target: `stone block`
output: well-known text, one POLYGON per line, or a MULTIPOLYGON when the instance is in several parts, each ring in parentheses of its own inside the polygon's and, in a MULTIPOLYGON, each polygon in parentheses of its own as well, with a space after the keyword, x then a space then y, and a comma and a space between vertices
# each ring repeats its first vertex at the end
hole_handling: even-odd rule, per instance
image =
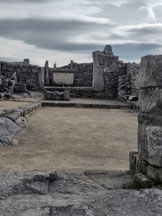
POLYGON ((155 116, 162 116, 162 89, 161 89, 155 88, 157 89, 140 89, 139 94, 139 104, 141 112, 154 115, 155 116))
POLYGON ((139 157, 138 152, 133 152, 135 151, 131 152, 130 151, 129 158, 130 166, 130 170, 131 174, 135 174, 138 170, 139 157))
POLYGON ((4 93, 0 93, 0 99, 3 99, 4 97, 4 93))
POLYGON ((10 113, 7 115, 8 118, 15 122, 16 122, 16 121, 21 115, 21 113, 19 112, 15 112, 17 111, 10 113))
POLYGON ((147 126, 146 129, 146 138, 147 144, 148 158, 147 156, 146 161, 148 161, 148 163, 158 167, 162 167, 162 127, 156 126, 147 126))
POLYGON ((69 101, 70 99, 70 91, 66 90, 64 93, 63 100, 65 101, 69 101))
POLYGON ((162 87, 162 55, 149 55, 141 58, 141 64, 139 76, 139 86, 142 87, 162 87))
POLYGON ((112 51, 112 49, 111 45, 106 45, 103 52, 105 53, 103 54, 110 55, 114 55, 112 51))
POLYGON ((143 119, 142 118, 141 120, 139 115, 138 122, 138 147, 139 157, 140 161, 145 160, 148 158, 148 153, 147 144, 146 133, 147 121, 143 119))
POLYGON ((151 179, 147 178, 149 177, 143 174, 139 173, 135 175, 133 179, 133 184, 134 184, 136 188, 149 188, 153 187, 154 183, 151 179))
POLYGON ((139 157, 140 161, 145 161, 149 164, 151 164, 158 167, 162 167, 162 127, 158 126, 154 126, 149 124, 146 120, 143 120, 142 123, 139 123, 138 130, 138 145, 139 157))
POLYGON ((162 181, 162 168, 158 168, 150 165, 148 166, 147 167, 147 176, 152 179, 157 183, 161 183, 162 181))

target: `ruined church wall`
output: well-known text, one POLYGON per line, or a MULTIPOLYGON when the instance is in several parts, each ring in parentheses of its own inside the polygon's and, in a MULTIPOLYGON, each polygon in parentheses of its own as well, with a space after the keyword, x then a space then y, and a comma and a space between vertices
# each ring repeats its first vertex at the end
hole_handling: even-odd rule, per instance
POLYGON ((1 67, 1 75, 3 75, 6 77, 11 77, 14 72, 16 72, 17 76, 17 82, 19 83, 26 84, 28 90, 36 91, 40 90, 40 82, 39 77, 41 72, 41 68, 38 66, 28 64, 20 63, 12 63, 2 62, 0 63, 1 67))

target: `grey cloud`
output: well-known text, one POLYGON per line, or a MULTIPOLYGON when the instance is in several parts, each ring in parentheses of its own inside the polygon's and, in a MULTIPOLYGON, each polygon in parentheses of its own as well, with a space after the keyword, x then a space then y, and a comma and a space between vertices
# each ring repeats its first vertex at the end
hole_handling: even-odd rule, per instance
POLYGON ((162 45, 154 43, 122 43, 124 44, 119 44, 113 45, 113 48, 114 52, 122 58, 125 59, 133 60, 141 58, 143 56, 150 54, 154 54, 160 48, 162 48, 162 45))
POLYGON ((162 30, 162 23, 161 25, 157 24, 151 25, 148 24, 147 26, 135 27, 132 28, 132 27, 126 31, 127 33, 127 39, 132 39, 132 38, 137 41, 145 41, 147 42, 152 41, 156 42, 160 40, 158 39, 161 38, 162 30))
POLYGON ((92 50, 93 52, 93 47, 99 48, 100 46, 93 44, 94 43, 82 44, 73 42, 69 42, 73 36, 79 36, 83 34, 91 33, 95 34, 95 32, 105 30, 112 27, 112 24, 100 24, 96 23, 77 20, 71 20, 49 19, 43 19, 32 18, 28 19, 4 19, 0 20, 0 36, 6 38, 20 40, 25 42, 25 43, 34 45, 39 48, 42 48, 52 50, 72 51, 79 52, 87 51, 92 50))
POLYGON ((140 35, 138 34, 142 35, 144 34, 145 35, 149 35, 149 36, 153 34, 161 34, 162 32, 162 25, 159 25, 159 26, 155 24, 156 25, 144 26, 139 28, 137 27, 138 28, 135 27, 128 30, 128 34, 129 33, 136 35, 140 35))
POLYGON ((23 2, 30 3, 39 3, 37 4, 42 3, 47 3, 55 0, 0 0, 0 3, 7 3, 11 4, 20 3, 25 3, 23 2))

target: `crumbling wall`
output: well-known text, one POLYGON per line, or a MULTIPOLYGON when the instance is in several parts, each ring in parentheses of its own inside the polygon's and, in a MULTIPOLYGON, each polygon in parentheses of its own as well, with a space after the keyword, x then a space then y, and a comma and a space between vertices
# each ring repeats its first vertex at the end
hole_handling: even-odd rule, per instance
POLYGON ((139 91, 139 89, 138 78, 140 69, 140 65, 136 63, 128 63, 127 66, 127 73, 130 77, 130 87, 131 91, 130 94, 133 95, 137 96, 139 91))
POLYGON ((162 55, 156 56, 149 55, 142 58, 140 71, 139 78, 139 84, 140 88, 139 95, 139 104, 140 108, 139 113, 138 141, 139 162, 140 170, 141 171, 146 174, 151 178, 158 182, 162 182, 162 55))
POLYGON ((137 96, 138 94, 138 82, 137 82, 139 71, 139 64, 133 63, 125 63, 121 61, 119 61, 119 57, 114 55, 112 49, 110 45, 106 45, 104 50, 102 51, 97 51, 93 52, 93 59, 94 63, 93 70, 93 84, 94 90, 99 92, 101 92, 96 94, 100 97, 107 98, 117 98, 128 100, 130 95, 137 96))
POLYGON ((4 77, 10 78, 16 71, 17 79, 17 83, 27 84, 26 85, 28 90, 36 91, 40 90, 39 76, 41 72, 41 68, 37 66, 24 63, 13 63, 1 62, 1 75, 6 76, 4 77))
POLYGON ((118 82, 118 98, 125 99, 129 99, 129 96, 133 96, 138 97, 139 87, 138 82, 138 78, 140 69, 140 65, 135 63, 123 63, 122 66, 125 69, 119 73, 118 82))
POLYGON ((93 86, 95 91, 97 91, 101 92, 100 96, 107 98, 116 98, 117 94, 117 88, 118 82, 117 84, 117 79, 119 72, 118 61, 119 63, 119 57, 114 55, 112 51, 112 49, 110 45, 107 45, 103 51, 97 51, 93 52, 93 76, 93 86))

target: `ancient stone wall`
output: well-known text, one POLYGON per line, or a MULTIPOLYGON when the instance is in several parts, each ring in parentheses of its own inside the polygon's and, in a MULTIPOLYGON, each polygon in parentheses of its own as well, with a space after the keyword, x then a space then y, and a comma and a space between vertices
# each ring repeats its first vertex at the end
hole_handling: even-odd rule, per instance
POLYGON ((128 99, 128 96, 131 95, 137 96, 138 94, 138 82, 137 82, 139 71, 139 65, 135 63, 125 63, 121 61, 119 61, 119 57, 114 55, 112 51, 111 45, 107 45, 104 50, 100 52, 100 51, 93 52, 93 59, 94 63, 93 70, 93 84, 94 90, 100 92, 98 95, 99 97, 108 98, 113 98, 128 99))
POLYGON ((76 72, 75 71, 74 86, 81 87, 92 87, 93 73, 93 65, 92 63, 86 64, 87 63, 81 64, 75 64, 74 62, 74 68, 76 72))
POLYGON ((41 68, 37 66, 28 64, 26 63, 12 63, 2 62, 0 63, 1 67, 1 75, 2 75, 9 78, 16 72, 17 78, 17 83, 27 84, 26 85, 28 90, 36 91, 40 90, 40 84, 39 77, 41 72, 41 68))
POLYGON ((117 79, 119 71, 118 65, 119 57, 113 54, 111 46, 107 45, 104 50, 105 51, 99 51, 93 52, 93 60, 94 64, 93 69, 93 86, 95 91, 100 91, 102 95, 102 97, 107 98, 115 98, 117 95, 117 79))
POLYGON ((50 81, 50 85, 54 85, 53 80, 53 75, 54 71, 59 70, 66 70, 74 73, 74 82, 73 86, 76 87, 92 87, 93 73, 93 63, 87 63, 79 64, 72 61, 70 64, 60 68, 50 68, 50 75, 49 73, 50 81))
POLYGON ((138 81, 138 77, 140 69, 140 65, 135 63, 122 63, 120 67, 121 67, 122 71, 119 73, 118 82, 118 98, 125 99, 129 99, 129 95, 138 97, 139 88, 138 81))
POLYGON ((157 56, 153 56, 149 55, 142 58, 140 71, 139 78, 139 84, 140 88, 139 95, 139 104, 140 108, 139 115, 138 141, 138 145, 139 159, 140 170, 148 176, 158 182, 162 182, 162 55, 157 56))
MULTIPOLYGON (((119 61, 119 57, 114 55, 112 49, 110 45, 106 45, 103 51, 97 51, 93 52, 93 63, 87 63, 79 64, 72 61, 70 64, 63 67, 56 67, 56 63, 53 69, 49 67, 48 61, 45 62, 45 66, 43 68, 34 65, 30 65, 29 59, 25 59, 24 62, 11 63, 1 62, 0 67, 1 74, 7 77, 11 77, 11 76, 15 71, 17 75, 17 82, 26 85, 27 89, 36 91, 44 88, 44 86, 57 86, 62 87, 66 86, 77 87, 83 87, 82 89, 86 87, 91 87, 91 93, 92 97, 112 99, 117 98, 126 100, 129 99, 129 95, 138 97, 138 84, 137 80, 139 72, 139 65, 135 63, 126 63, 119 61), (66 76, 70 73, 74 74, 74 81, 67 84, 67 82, 62 83, 58 84, 54 81, 54 74, 55 72, 63 73, 58 75, 67 80, 66 76)), ((87 92, 87 97, 89 97, 89 92, 87 92)))

